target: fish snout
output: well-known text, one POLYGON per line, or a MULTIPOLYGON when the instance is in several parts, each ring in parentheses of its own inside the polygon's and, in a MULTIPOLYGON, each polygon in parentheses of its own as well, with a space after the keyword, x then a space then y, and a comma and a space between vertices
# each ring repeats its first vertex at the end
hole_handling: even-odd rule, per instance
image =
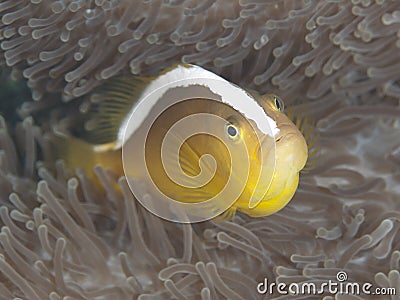
POLYGON ((276 154, 277 160, 281 160, 286 163, 287 167, 294 168, 297 172, 301 171, 304 167, 307 161, 308 155, 308 147, 306 142, 304 138, 301 134, 293 133, 289 133, 280 138, 277 142, 276 149, 276 154))

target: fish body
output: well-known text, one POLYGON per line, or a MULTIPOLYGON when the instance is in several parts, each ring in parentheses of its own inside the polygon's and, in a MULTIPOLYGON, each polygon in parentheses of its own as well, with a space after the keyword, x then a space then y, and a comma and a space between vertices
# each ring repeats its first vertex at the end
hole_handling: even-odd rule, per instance
MULTIPOLYGON (((205 204, 190 211, 198 221, 217 216, 229 220, 237 210, 255 218, 272 214, 285 206, 293 196, 298 186, 299 173, 307 161, 308 150, 306 142, 301 132, 283 112, 283 102, 273 94, 261 95, 253 91, 246 91, 210 72, 195 65, 176 65, 152 78, 129 76, 112 79, 92 95, 85 135, 80 138, 66 138, 67 143, 59 153, 70 167, 83 167, 89 174, 97 163, 110 168, 117 174, 141 180, 148 187, 138 198, 158 195, 173 200, 185 209, 187 204, 205 204)), ((164 209, 155 202, 151 206, 157 215, 162 215, 164 209)), ((132 184, 131 188, 135 195, 137 188, 132 184)), ((176 220, 168 215, 167 219, 176 220)))

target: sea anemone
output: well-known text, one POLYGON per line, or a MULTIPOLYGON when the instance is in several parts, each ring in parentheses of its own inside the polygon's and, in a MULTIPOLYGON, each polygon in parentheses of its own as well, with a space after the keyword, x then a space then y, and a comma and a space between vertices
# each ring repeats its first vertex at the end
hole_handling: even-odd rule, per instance
POLYGON ((400 42, 398 34, 400 27, 398 1, 360 1, 316 1, 312 0, 282 1, 259 1, 255 0, 231 1, 223 0, 202 2, 189 0, 127 1, 98 0, 94 1, 72 1, 8 0, 1 3, 0 10, 2 17, 0 25, 2 60, 13 69, 15 77, 22 73, 33 91, 33 99, 40 99, 45 92, 62 90, 65 99, 75 98, 89 92, 103 81, 119 73, 126 71, 136 74, 155 73, 173 63, 182 61, 207 67, 237 82, 261 91, 280 90, 284 98, 296 100, 300 95, 309 99, 321 99, 341 96, 353 101, 376 90, 380 96, 399 97, 400 42))
POLYGON ((11 68, 12 78, 26 77, 35 102, 29 102, 19 111, 25 118, 15 126, 8 127, 12 120, 5 116, 0 122, 0 299, 171 299, 237 299, 288 298, 363 299, 367 295, 336 295, 325 289, 320 295, 281 295, 275 288, 272 295, 260 295, 256 287, 265 280, 278 283, 306 285, 346 279, 350 283, 371 283, 374 288, 396 288, 400 294, 400 209, 399 70, 400 4, 396 1, 305 1, 202 1, 177 0, 153 1, 80 1, 11 0, 0 3, 1 60, 11 68), (98 165, 95 170, 101 189, 79 169, 69 171, 62 161, 54 160, 51 150, 50 116, 39 124, 29 114, 50 105, 57 107, 62 99, 80 103, 80 98, 112 76, 121 73, 152 74, 169 65, 181 61, 200 64, 245 87, 254 88, 261 92, 274 91, 287 100, 295 112, 305 113, 314 120, 319 137, 317 161, 309 172, 302 174, 298 191, 289 205, 275 215, 255 219, 239 214, 230 222, 205 222, 198 224, 176 224, 159 219, 140 206, 129 191, 126 181, 98 165))

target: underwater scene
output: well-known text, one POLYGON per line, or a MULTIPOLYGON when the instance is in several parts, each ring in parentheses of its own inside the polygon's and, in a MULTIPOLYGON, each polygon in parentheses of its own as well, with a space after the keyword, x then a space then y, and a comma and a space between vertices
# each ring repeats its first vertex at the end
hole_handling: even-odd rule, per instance
POLYGON ((75 300, 252 299, 400 299, 400 0, 0 0, 0 300, 75 300))

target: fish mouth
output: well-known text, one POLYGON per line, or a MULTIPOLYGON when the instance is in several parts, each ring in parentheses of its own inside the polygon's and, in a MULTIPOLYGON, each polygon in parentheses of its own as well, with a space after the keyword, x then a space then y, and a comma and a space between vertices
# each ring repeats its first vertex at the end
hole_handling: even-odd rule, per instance
POLYGON ((294 135, 295 136, 297 135, 294 133, 287 133, 287 134, 280 136, 276 141, 276 142, 281 141, 283 140, 281 139, 287 140, 291 139, 294 135))
POLYGON ((280 131, 277 138, 275 140, 276 143, 281 142, 283 141, 281 140, 286 140, 297 133, 293 132, 293 127, 291 124, 285 123, 284 124, 280 124, 279 129, 280 127, 280 131))

